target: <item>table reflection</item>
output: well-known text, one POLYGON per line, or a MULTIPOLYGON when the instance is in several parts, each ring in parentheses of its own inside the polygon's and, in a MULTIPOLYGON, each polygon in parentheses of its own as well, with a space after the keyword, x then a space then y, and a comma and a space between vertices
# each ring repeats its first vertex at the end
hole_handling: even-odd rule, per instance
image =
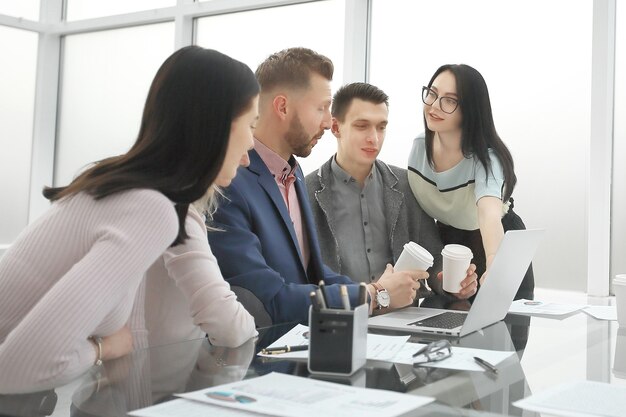
MULTIPOLYGON (((206 338, 139 350, 126 357, 106 363, 59 390, 19 395, 0 396, 0 416, 47 416, 55 412, 55 416, 125 416, 130 411, 173 399, 175 393, 192 391, 263 375, 273 371, 356 386, 435 397, 437 402, 414 412, 414 416, 433 415, 514 415, 535 416, 511 405, 515 401, 533 394, 531 387, 540 390, 576 377, 591 379, 601 371, 613 375, 616 381, 626 380, 626 329, 617 330, 614 323, 587 318, 581 314, 557 320, 510 315, 503 321, 461 338, 449 338, 452 346, 517 352, 498 365, 498 375, 485 372, 472 372, 369 361, 363 369, 348 377, 309 376, 306 360, 291 360, 259 357, 255 354, 289 331, 297 323, 291 323, 260 329, 258 337, 237 348, 213 347, 206 338), (615 347, 612 363, 604 357, 615 347)), ((432 335, 412 334, 410 341, 423 343, 437 338, 432 335)), ((443 299, 433 299, 428 306, 452 307, 443 299)), ((376 330, 376 334, 399 334, 393 331, 376 330)), ((463 307, 457 302, 454 307, 463 307)))
POLYGON ((617 332, 616 338, 616 342, 614 358, 613 365, 613 375, 617 378, 626 379, 626 328, 619 328, 617 332))
POLYGON ((48 416, 52 414, 57 404, 57 396, 54 390, 47 390, 45 391, 27 394, 5 395, 0 395, 0 416, 31 417, 48 416))
POLYGON ((72 398, 72 416, 110 416, 125 415, 130 411, 173 399, 173 394, 241 380, 245 377, 255 352, 255 342, 254 338, 237 348, 212 347, 206 339, 198 339, 187 342, 155 347, 138 351, 124 358, 106 363, 101 370, 90 373, 91 377, 77 389, 72 398))

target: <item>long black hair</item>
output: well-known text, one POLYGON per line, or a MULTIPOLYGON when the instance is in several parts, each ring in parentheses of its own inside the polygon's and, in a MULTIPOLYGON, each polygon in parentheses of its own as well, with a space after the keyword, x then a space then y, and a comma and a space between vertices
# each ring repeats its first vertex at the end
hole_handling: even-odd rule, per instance
POLYGON ((249 109, 259 91, 259 86, 253 73, 248 66, 217 51, 189 45, 173 53, 160 67, 149 90, 137 139, 129 151, 125 154, 101 160, 85 171, 67 186, 44 189, 43 195, 52 201, 83 192, 90 194, 97 200, 118 192, 138 188, 154 189, 162 193, 175 203, 179 221, 179 233, 174 244, 180 243, 188 237, 183 227, 189 204, 201 198, 216 179, 224 161, 227 149, 232 121, 249 109))
MULTIPOLYGON (((462 117, 461 149, 465 158, 477 157, 484 167, 488 174, 491 170, 491 164, 488 152, 489 147, 495 152, 503 168, 504 174, 505 188, 503 198, 505 202, 509 199, 517 182, 512 155, 507 147, 496 132, 487 85, 481 74, 473 67, 463 64, 447 64, 438 68, 430 80, 428 85, 429 89, 438 75, 445 71, 450 71, 456 79, 457 94, 462 117)), ((430 165, 433 166, 432 153, 432 145, 434 134, 428 127, 424 118, 427 157, 430 165)))

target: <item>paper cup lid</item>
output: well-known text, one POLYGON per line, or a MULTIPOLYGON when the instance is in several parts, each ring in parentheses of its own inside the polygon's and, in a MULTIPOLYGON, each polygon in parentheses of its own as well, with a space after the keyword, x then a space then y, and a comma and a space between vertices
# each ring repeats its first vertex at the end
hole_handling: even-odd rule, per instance
POLYGON ((454 258, 464 258, 462 259, 470 258, 470 260, 473 256, 472 250, 465 246, 457 244, 447 244, 442 251, 442 255, 454 258))
POLYGON ((430 264, 432 267, 433 261, 434 263, 434 258, 430 252, 418 244, 414 242, 409 242, 404 245, 404 249, 409 251, 414 256, 425 262, 430 264))

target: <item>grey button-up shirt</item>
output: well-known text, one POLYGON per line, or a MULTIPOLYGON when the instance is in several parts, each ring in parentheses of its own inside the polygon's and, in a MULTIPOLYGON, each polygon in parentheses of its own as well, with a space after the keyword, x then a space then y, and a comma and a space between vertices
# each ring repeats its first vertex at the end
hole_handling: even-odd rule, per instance
MULTIPOLYGON (((382 200, 388 234, 386 238, 395 263, 403 250, 403 245, 409 241, 414 241, 428 250, 435 258, 434 265, 430 270, 429 286, 438 294, 444 294, 440 280, 436 278, 436 273, 441 271, 441 251, 443 247, 435 221, 423 211, 413 196, 408 182, 406 169, 388 165, 379 160, 375 160, 376 172, 381 176, 383 187, 383 195, 382 200)), ((334 155, 318 169, 306 176, 306 184, 312 211, 316 222, 320 248, 324 261, 331 269, 346 275, 345 260, 339 252, 340 247, 350 244, 338 233, 337 221, 333 206, 336 197, 329 187, 333 177, 331 166, 334 155)), ((427 291, 420 291, 420 297, 429 295, 427 291)))
POLYGON ((339 256, 344 261, 343 272, 355 281, 370 282, 379 278, 384 271, 387 263, 393 263, 393 257, 388 240, 388 235, 383 198, 383 183, 382 178, 375 165, 366 179, 362 189, 357 181, 341 168, 333 157, 331 164, 332 179, 329 186, 333 196, 333 211, 336 217, 337 236, 341 236, 341 240, 351 244, 339 245, 339 256))

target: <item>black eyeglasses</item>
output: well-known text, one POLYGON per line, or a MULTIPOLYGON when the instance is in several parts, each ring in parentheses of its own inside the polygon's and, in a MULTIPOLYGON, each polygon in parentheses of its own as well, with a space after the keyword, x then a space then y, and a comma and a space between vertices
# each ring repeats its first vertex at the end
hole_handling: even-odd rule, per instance
POLYGON ((413 367, 419 366, 424 363, 435 362, 445 359, 451 356, 451 345, 449 341, 445 339, 443 339, 428 344, 414 354, 413 355, 414 360, 413 367))
POLYGON ((439 97, 437 93, 428 87, 424 86, 422 89, 422 100, 424 104, 431 106, 439 99, 440 107, 442 111, 448 114, 452 114, 456 110, 458 106, 458 100, 454 98, 448 97, 439 97))

